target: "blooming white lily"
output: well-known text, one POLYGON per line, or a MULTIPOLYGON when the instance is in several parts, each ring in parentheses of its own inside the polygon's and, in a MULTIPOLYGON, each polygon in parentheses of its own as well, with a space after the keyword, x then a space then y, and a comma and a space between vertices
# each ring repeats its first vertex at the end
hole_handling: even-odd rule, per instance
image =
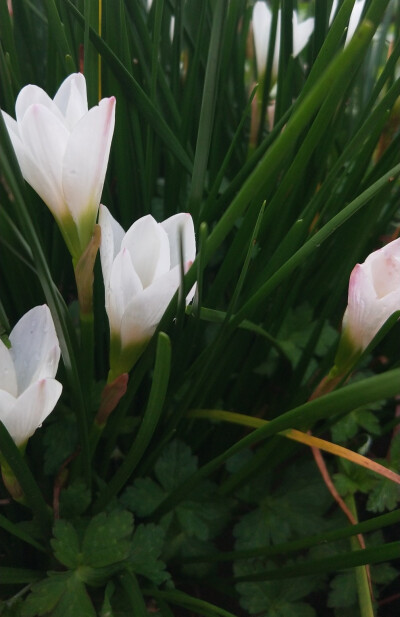
POLYGON ((343 319, 342 337, 343 341, 342 346, 353 354, 361 353, 369 344, 382 326, 392 314, 400 309, 400 239, 397 239, 369 255, 364 263, 355 265, 350 277, 348 296, 348 304, 343 319))
MULTIPOLYGON (((196 248, 193 221, 189 214, 177 214, 158 224, 150 214, 136 221, 126 233, 104 205, 100 205, 99 223, 102 229, 100 252, 105 288, 105 303, 109 320, 111 340, 109 381, 121 374, 129 371, 144 350, 180 283, 180 261, 179 238, 182 233, 184 269, 188 270, 195 257, 196 248)), ((195 293, 193 289, 186 300, 190 301, 195 293)))
MULTIPOLYGON (((264 1, 258 0, 254 6, 252 19, 257 70, 259 80, 265 72, 268 49, 271 33, 272 17, 272 13, 269 7, 264 1)), ((293 11, 293 56, 296 57, 303 49, 306 45, 314 29, 314 18, 309 18, 299 23, 297 12, 293 11)), ((278 16, 278 20, 276 33, 272 72, 275 78, 278 72, 279 55, 280 45, 281 13, 279 9, 278 16)))
POLYGON ((34 85, 26 85, 18 95, 16 103, 16 120, 3 111, 3 116, 24 178, 40 196, 54 215, 72 256, 77 261, 89 243, 97 216, 109 155, 115 120, 115 98, 102 99, 98 105, 88 110, 85 78, 80 72, 69 76, 61 85, 53 100, 40 88, 34 85))
POLYGON ((23 446, 54 408, 61 394, 62 385, 54 379, 57 371, 60 355, 60 350, 57 337, 51 315, 47 305, 42 305, 32 309, 22 317, 11 332, 9 338, 11 346, 10 350, 0 339, 0 419, 18 446, 23 446))

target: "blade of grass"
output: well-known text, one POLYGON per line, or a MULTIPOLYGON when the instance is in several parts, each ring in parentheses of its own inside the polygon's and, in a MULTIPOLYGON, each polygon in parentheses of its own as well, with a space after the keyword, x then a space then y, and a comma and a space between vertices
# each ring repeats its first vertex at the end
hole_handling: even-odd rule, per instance
POLYGON ((33 538, 25 531, 10 521, 4 516, 0 514, 0 527, 8 533, 16 537, 22 541, 32 546, 41 552, 46 552, 45 547, 38 542, 33 538))
POLYGON ((347 220, 374 196, 397 176, 400 172, 400 164, 397 165, 366 190, 335 216, 321 229, 316 233, 281 266, 242 307, 232 319, 234 324, 239 324, 244 318, 248 318, 251 314, 282 281, 296 268, 302 263, 304 259, 316 249, 347 220))
POLYGON ((254 558, 271 557, 277 555, 281 555, 304 550, 323 543, 332 542, 354 536, 378 530, 391 525, 400 522, 400 509, 375 517, 356 525, 349 525, 330 531, 288 542, 272 546, 270 545, 263 547, 245 550, 218 552, 187 557, 182 557, 182 563, 195 563, 229 561, 254 558))
MULTIPOLYGON (((306 445, 314 447, 339 457, 346 459, 396 483, 400 485, 400 475, 378 463, 372 460, 344 447, 297 430, 290 429, 279 433, 281 436, 306 445)), ((258 428, 266 425, 269 421, 243 414, 216 409, 198 409, 187 412, 187 418, 193 418, 214 420, 237 424, 254 428, 258 428)))
POLYGON ((143 594, 162 599, 170 603, 187 609, 195 614, 205 615, 207 617, 216 615, 222 617, 234 617, 236 616, 220 607, 177 590, 169 591, 163 591, 156 589, 152 589, 148 590, 144 589, 143 594))
POLYGON ((1 454, 17 480, 23 492, 27 504, 37 519, 44 537, 48 538, 51 528, 51 510, 47 505, 37 484, 30 470, 24 460, 18 448, 9 434, 2 422, 0 420, 0 448, 1 454))
POLYGON ((263 427, 257 429, 252 433, 241 439, 219 455, 207 463, 172 492, 159 506, 153 514, 154 518, 158 518, 172 508, 194 489, 198 483, 219 468, 225 461, 236 453, 284 430, 295 428, 309 428, 318 420, 333 416, 339 412, 344 413, 371 402, 396 396, 400 391, 400 369, 396 369, 346 386, 319 398, 299 406, 279 416, 263 427))
MULTIPOLYGON (((191 173, 192 169, 192 163, 188 155, 158 110, 134 78, 119 59, 101 37, 90 28, 89 33, 92 42, 104 60, 109 66, 115 76, 124 88, 125 95, 130 98, 147 120, 154 130, 164 142, 168 149, 174 154, 185 170, 191 173)), ((80 24, 84 25, 84 19, 82 15, 70 0, 63 0, 71 12, 80 24)))
POLYGON ((194 220, 197 221, 200 213, 200 207, 203 194, 214 120, 215 112, 223 36, 223 32, 225 20, 227 3, 226 0, 219 0, 215 5, 215 11, 213 17, 211 36, 207 59, 207 63, 204 84, 197 138, 190 192, 189 197, 189 210, 192 214, 194 220))
POLYGON ((66 72, 69 74, 71 66, 71 61, 73 64, 73 55, 68 43, 60 16, 56 4, 54 0, 44 0, 44 3, 47 14, 48 22, 48 32, 52 39, 56 44, 59 54, 61 62, 66 72))
POLYGON ((254 581, 276 580, 299 577, 307 575, 335 572, 339 570, 344 570, 368 564, 375 564, 397 559, 400 552, 400 542, 391 542, 378 547, 364 549, 340 554, 335 556, 313 561, 303 561, 299 564, 291 566, 282 566, 277 570, 273 569, 261 572, 255 574, 235 577, 235 582, 254 581))

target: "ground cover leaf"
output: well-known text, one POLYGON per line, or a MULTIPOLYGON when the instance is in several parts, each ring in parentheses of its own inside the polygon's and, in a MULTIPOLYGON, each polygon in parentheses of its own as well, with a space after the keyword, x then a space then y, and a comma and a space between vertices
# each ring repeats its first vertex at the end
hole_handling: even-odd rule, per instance
MULTIPOLYGON (((236 587, 240 595, 240 605, 252 614, 262 617, 316 617, 316 613, 312 606, 302 601, 318 584, 318 579, 314 577, 300 577, 289 581, 269 581, 237 583, 236 587)), ((236 575, 247 575, 257 571, 260 565, 255 562, 247 561, 243 562, 236 562, 234 568, 236 575)), ((263 568, 273 567, 273 564, 263 562, 263 568)))
POLYGON ((64 520, 57 520, 55 523, 53 532, 55 537, 51 540, 51 545, 54 551, 54 554, 58 561, 70 569, 75 569, 80 564, 80 544, 77 532, 76 531, 72 524, 64 520))
POLYGON ((247 496, 252 502, 254 494, 260 494, 264 491, 258 507, 249 512, 244 514, 234 528, 235 544, 236 549, 241 550, 282 543, 292 537, 297 537, 314 533, 318 530, 322 531, 327 526, 322 516, 330 504, 329 494, 312 462, 300 463, 297 468, 288 470, 276 487, 271 481, 271 486, 267 491, 265 474, 261 473, 253 482, 253 490, 248 493, 242 491, 238 492, 241 498, 247 496), (312 510, 308 507, 310 503, 314 504, 312 510), (259 487, 255 486, 258 482, 259 487))
POLYGON ((108 513, 101 513, 93 518, 86 530, 82 545, 82 553, 84 564, 97 568, 107 566, 117 562, 125 560, 128 557, 130 549, 130 543, 129 539, 133 530, 133 517, 129 512, 115 510, 108 513))
POLYGON ((141 524, 136 529, 132 541, 130 550, 129 561, 135 573, 143 575, 157 585, 162 583, 170 578, 170 574, 166 570, 166 564, 159 558, 163 550, 165 538, 165 532, 161 527, 154 524, 141 524))
POLYGON ((359 432, 360 428, 373 435, 380 435, 380 426, 379 421, 375 414, 369 409, 358 409, 351 412, 332 426, 332 440, 337 443, 342 443, 354 437, 359 432))
MULTIPOLYGON (((159 528, 165 534, 163 551, 167 557, 178 554, 182 557, 209 551, 213 549, 211 541, 223 528, 229 517, 231 500, 222 499, 217 493, 215 484, 209 481, 203 481, 196 489, 196 494, 189 499, 183 500, 170 512, 161 518, 159 528)), ((178 440, 174 440, 167 446, 155 465, 154 470, 157 481, 150 478, 137 478, 132 485, 126 489, 121 498, 122 504, 139 516, 145 518, 153 513, 157 507, 175 487, 197 470, 197 459, 186 444, 178 440)), ((198 566, 189 566, 190 572, 205 573, 208 569, 208 565, 202 564, 198 566)), ((145 534, 144 529, 140 533, 145 534)), ((139 573, 145 573, 141 569, 139 573)))
MULTIPOLYGON (((131 487, 127 488, 121 499, 122 503, 135 513, 144 517, 149 516, 170 492, 189 476, 197 470, 197 457, 193 456, 189 447, 179 440, 175 440, 167 446, 155 465, 154 469, 158 483, 150 478, 138 478, 131 487)), ((229 503, 216 496, 216 486, 211 481, 204 481, 196 490, 196 496, 180 502, 174 510, 174 512, 182 530, 189 535, 205 541, 215 536, 218 532, 226 519, 229 509, 229 503)), ((167 517, 164 521, 171 523, 171 517, 167 517)))
POLYGON ((34 585, 31 593, 26 600, 22 608, 22 617, 36 617, 50 614, 54 617, 75 617, 78 615, 81 617, 95 617, 96 614, 92 603, 86 591, 85 586, 75 573, 71 572, 63 573, 51 573, 49 577, 34 585))
POLYGON ((354 571, 350 571, 339 574, 333 578, 330 584, 331 588, 328 597, 327 603, 328 607, 333 608, 351 607, 355 605, 357 601, 357 592, 355 575, 354 571))
POLYGON ((91 498, 90 491, 84 482, 78 479, 62 490, 60 494, 60 510, 61 518, 69 519, 80 515, 84 513, 90 504, 91 498))

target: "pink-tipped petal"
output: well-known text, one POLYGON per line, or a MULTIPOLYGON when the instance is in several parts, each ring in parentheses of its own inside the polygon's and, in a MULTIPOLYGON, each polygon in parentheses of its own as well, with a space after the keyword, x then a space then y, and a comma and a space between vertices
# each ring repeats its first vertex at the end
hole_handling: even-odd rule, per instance
POLYGON ((16 119, 19 125, 22 121, 26 112, 32 105, 39 104, 44 107, 59 120, 63 123, 63 117, 55 103, 47 94, 43 89, 35 85, 26 85, 20 92, 16 101, 16 119))
POLYGON ((370 254, 363 264, 357 264, 351 274, 349 284, 348 304, 343 319, 343 328, 356 347, 361 350, 365 349, 389 317, 400 308, 400 240, 396 240, 386 246, 370 254))
POLYGON ((148 287, 154 281, 170 270, 170 253, 168 237, 162 226, 156 223, 152 216, 148 215, 136 221, 127 232, 122 240, 121 249, 125 248, 129 251, 132 261, 133 266, 141 281, 144 288, 148 287))
POLYGON ((170 249, 170 267, 172 268, 180 263, 180 233, 182 236, 183 259, 184 263, 195 261, 196 247, 193 220, 190 214, 186 213, 179 213, 167 219, 160 224, 166 232, 168 236, 170 249))

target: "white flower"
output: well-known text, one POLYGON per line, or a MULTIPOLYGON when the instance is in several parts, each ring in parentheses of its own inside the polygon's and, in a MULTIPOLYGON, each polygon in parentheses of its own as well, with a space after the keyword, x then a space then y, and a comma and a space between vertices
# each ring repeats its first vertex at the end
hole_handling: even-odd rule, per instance
POLYGON ((364 263, 355 265, 350 277, 348 296, 348 304, 343 319, 343 336, 353 348, 361 352, 367 347, 379 330, 393 313, 400 309, 400 239, 397 239, 369 255, 364 263))
MULTIPOLYGON (((102 232, 100 252, 105 288, 105 299, 110 328, 111 340, 110 366, 111 374, 115 377, 130 370, 145 348, 180 283, 180 261, 179 238, 182 233, 184 267, 186 271, 194 260, 196 248, 193 221, 189 214, 177 214, 158 224, 151 215, 145 216, 136 221, 126 233, 104 205, 100 205, 99 221, 102 232)), ((186 300, 190 301, 195 293, 193 288, 186 300)))
MULTIPOLYGON (((254 37, 255 52, 257 67, 257 71, 259 78, 264 74, 266 67, 267 56, 271 34, 272 17, 272 13, 267 4, 263 1, 259 0, 254 4, 252 20, 254 37)), ((296 57, 303 49, 306 45, 314 29, 314 18, 309 18, 299 23, 297 14, 294 10, 293 15, 293 56, 296 57)), ((281 13, 279 9, 278 14, 272 72, 275 77, 278 72, 279 55, 280 45, 281 13)))
POLYGON ((62 389, 62 385, 54 379, 57 371, 60 355, 60 350, 56 333, 48 306, 44 305, 32 309, 22 317, 11 332, 9 338, 11 346, 10 350, 0 339, 0 418, 17 445, 23 445, 51 412, 59 399, 62 389))
POLYGON ((34 85, 26 85, 18 95, 16 103, 16 121, 3 111, 3 116, 24 178, 40 196, 54 215, 72 256, 77 260, 85 249, 91 237, 96 219, 105 177, 114 127, 115 113, 115 98, 102 99, 98 105, 88 110, 85 77, 77 72, 69 76, 61 85, 53 100, 40 88, 34 85))

